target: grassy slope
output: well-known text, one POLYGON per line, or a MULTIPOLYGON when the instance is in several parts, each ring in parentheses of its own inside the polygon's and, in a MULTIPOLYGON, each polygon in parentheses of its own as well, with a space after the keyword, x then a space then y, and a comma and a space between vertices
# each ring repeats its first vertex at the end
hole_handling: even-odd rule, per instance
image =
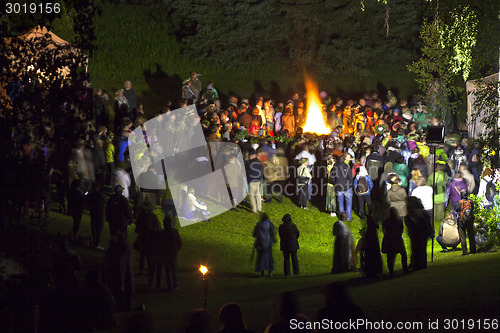
MULTIPOLYGON (((323 303, 322 286, 326 283, 337 280, 347 280, 355 300, 363 309, 370 320, 420 320, 454 318, 491 318, 500 315, 499 300, 500 290, 496 281, 500 272, 500 253, 481 254, 461 257, 459 252, 441 253, 435 248, 434 262, 429 264, 429 269, 404 276, 397 274, 401 269, 398 256, 396 264, 396 278, 389 280, 385 276, 375 282, 362 279, 358 273, 348 273, 334 276, 330 274, 334 238, 331 234, 333 222, 338 220, 314 208, 310 211, 301 210, 287 199, 284 204, 262 204, 277 228, 284 213, 289 212, 301 231, 299 257, 301 276, 284 278, 281 255, 278 246, 273 247, 277 277, 273 278, 257 278, 249 261, 253 241, 251 234, 258 217, 240 208, 238 212, 230 211, 214 218, 208 223, 199 223, 179 229, 184 243, 179 255, 180 290, 172 293, 157 292, 146 287, 146 276, 137 276, 134 303, 146 303, 147 309, 145 315, 153 319, 155 331, 177 331, 182 324, 183 318, 189 310, 202 307, 203 285, 197 267, 201 264, 208 265, 211 271, 208 307, 216 322, 216 314, 221 306, 230 301, 238 302, 243 308, 249 327, 259 332, 271 321, 273 305, 279 293, 288 290, 297 290, 306 315, 312 318, 323 303)), ((71 228, 70 218, 55 214, 48 226, 50 231, 66 234, 71 228)), ((100 266, 103 253, 90 249, 76 248, 88 266, 100 266)), ((357 240, 361 222, 357 218, 349 226, 357 240)), ((82 232, 88 233, 89 227, 88 215, 83 217, 82 232)), ((133 227, 129 227, 129 240, 131 244, 135 238, 133 227)), ((125 323, 131 315, 118 315, 120 322, 125 323)), ((105 225, 104 242, 110 237, 105 225)), ((137 259, 134 255, 134 265, 137 266, 137 259)), ((387 272, 384 256, 384 272, 387 272)), ((429 242, 429 260, 431 249, 429 242)))

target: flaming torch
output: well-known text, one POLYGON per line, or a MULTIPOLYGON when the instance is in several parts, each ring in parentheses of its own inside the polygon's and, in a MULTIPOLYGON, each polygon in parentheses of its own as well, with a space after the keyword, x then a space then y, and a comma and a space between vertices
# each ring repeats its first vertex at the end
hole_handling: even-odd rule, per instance
POLYGON ((202 276, 204 287, 204 307, 202 308, 206 309, 207 307, 208 286, 208 282, 207 277, 208 269, 206 266, 202 265, 200 265, 199 270, 202 274, 202 276))
POLYGON ((314 133, 320 135, 327 135, 331 133, 330 127, 326 125, 325 120, 324 114, 322 108, 322 104, 320 99, 318 90, 317 86, 311 79, 308 75, 305 75, 305 84, 307 96, 307 114, 306 123, 303 128, 303 132, 314 133))

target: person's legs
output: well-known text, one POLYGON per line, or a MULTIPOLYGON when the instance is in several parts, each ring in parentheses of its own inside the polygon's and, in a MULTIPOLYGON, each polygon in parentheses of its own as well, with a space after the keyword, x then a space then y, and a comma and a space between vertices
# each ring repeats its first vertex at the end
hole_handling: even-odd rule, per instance
POLYGON ((395 258, 396 254, 394 253, 387 253, 387 264, 390 276, 393 276, 394 272, 394 268, 395 258))
POLYGON ((306 207, 307 207, 308 190, 308 186, 307 184, 305 185, 300 185, 299 188, 299 204, 301 208, 306 207))
POLYGON ((289 254, 291 254, 292 266, 294 275, 295 274, 299 274, 300 272, 298 260, 297 255, 297 251, 294 251, 289 254))
POLYGON ((101 219, 101 218, 97 220, 95 240, 95 246, 100 246, 102 233, 103 228, 104 224, 104 219, 101 219))
POLYGON ((286 251, 283 251, 284 265, 284 275, 286 276, 290 275, 290 252, 286 251))
POLYGON ((409 272, 408 271, 407 254, 405 247, 403 249, 400 253, 401 257, 401 261, 404 274, 405 273, 409 272))
POLYGON ((366 208, 367 208, 365 213, 366 213, 367 216, 370 212, 371 203, 371 199, 370 194, 365 194, 367 195, 363 195, 364 200, 366 204, 366 208))
POLYGON ((253 213, 258 213, 257 204, 260 204, 259 182, 251 182, 249 185, 250 198, 250 202, 253 213))
POLYGON ((352 188, 345 192, 346 204, 346 208, 347 220, 352 220, 352 209, 353 193, 352 188))
POLYGON ((459 227, 458 230, 460 240, 462 251, 463 254, 467 254, 467 244, 466 239, 465 232, 463 228, 459 227))
POLYGON ((448 251, 447 250, 447 248, 443 245, 442 240, 443 237, 441 236, 437 236, 436 239, 437 243, 441 246, 444 252, 448 251))
POLYGON ((78 237, 79 229, 82 217, 82 212, 80 212, 73 215, 73 235, 76 239, 77 235, 78 237))
POLYGON ((255 191, 256 196, 255 201, 256 199, 256 206, 257 212, 260 212, 262 208, 261 209, 262 203, 262 198, 260 192, 260 182, 255 182, 256 184, 256 193, 255 191))
POLYGON ((338 203, 339 213, 345 213, 344 202, 344 200, 345 192, 339 191, 337 193, 338 203))
POLYGON ((173 288, 172 285, 172 267, 171 262, 167 261, 166 260, 164 264, 165 266, 166 275, 167 289, 170 290, 173 288))
POLYGON ((364 208, 365 204, 365 196, 356 194, 356 196, 358 200, 358 204, 359 206, 358 211, 360 218, 364 218, 365 214, 364 208))
POLYGON ((274 182, 266 182, 266 185, 265 190, 267 198, 266 199, 266 203, 272 203, 273 193, 273 186, 274 182))
POLYGON ((97 232, 97 223, 96 218, 91 216, 90 222, 91 226, 91 244, 94 245, 96 244, 97 232))
POLYGON ((469 248, 471 253, 476 253, 476 249, 475 236, 473 222, 469 222, 466 227, 469 241, 469 248))
POLYGON ((178 286, 177 271, 176 260, 175 260, 171 262, 170 263, 171 266, 170 271, 171 269, 172 279, 173 287, 175 290, 178 286))

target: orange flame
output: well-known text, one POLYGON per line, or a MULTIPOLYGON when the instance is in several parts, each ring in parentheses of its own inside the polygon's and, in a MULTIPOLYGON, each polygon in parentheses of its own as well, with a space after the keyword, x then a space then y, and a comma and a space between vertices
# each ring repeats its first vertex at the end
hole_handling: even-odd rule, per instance
POLYGON ((208 271, 208 268, 206 266, 200 265, 199 270, 204 276, 208 271))
POLYGON ((319 135, 327 135, 331 133, 330 127, 326 125, 321 101, 319 95, 318 89, 316 84, 306 74, 305 79, 305 84, 307 96, 307 114, 306 123, 303 129, 304 132, 315 133, 319 135))

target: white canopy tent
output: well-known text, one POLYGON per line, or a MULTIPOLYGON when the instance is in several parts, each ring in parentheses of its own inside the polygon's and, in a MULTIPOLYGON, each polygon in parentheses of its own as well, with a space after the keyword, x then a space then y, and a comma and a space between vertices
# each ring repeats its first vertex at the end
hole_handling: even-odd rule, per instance
MULTIPOLYGON (((498 73, 476 80, 470 80, 466 82, 466 90, 468 95, 467 100, 467 121, 469 137, 477 139, 481 133, 483 133, 485 129, 485 125, 482 121, 482 117, 479 117, 474 120, 471 118, 474 112, 473 105, 476 98, 474 92, 476 88, 476 83, 481 80, 486 83, 492 82, 499 81, 499 73, 498 73)), ((499 123, 500 121, 500 113, 499 115, 499 123)))

